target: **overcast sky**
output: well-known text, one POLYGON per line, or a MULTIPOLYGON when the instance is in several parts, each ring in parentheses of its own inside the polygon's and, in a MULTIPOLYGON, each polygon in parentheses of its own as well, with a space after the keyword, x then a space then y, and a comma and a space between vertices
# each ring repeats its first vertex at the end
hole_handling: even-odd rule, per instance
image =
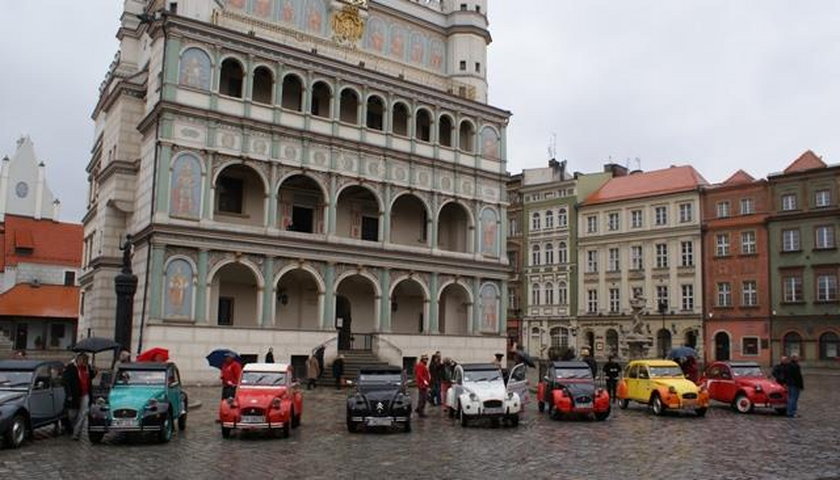
MULTIPOLYGON (((508 133, 509 171, 546 165, 552 135, 556 135, 556 158, 568 160, 572 171, 598 171, 610 158, 619 164, 638 157, 644 170, 691 163, 711 182, 721 181, 739 167, 758 177, 780 170, 809 148, 830 163, 840 162, 840 4, 834 0, 791 1, 787 0, 490 0, 489 11, 493 40, 489 60, 490 103, 514 113, 508 133)), ((38 156, 47 163, 48 182, 62 203, 62 219, 79 222, 84 213, 87 188, 85 171, 94 131, 90 117, 99 86, 118 46, 115 37, 122 5, 120 0, 28 0, 2 3, 0 54, 4 70, 0 78, 0 154, 12 155, 19 134, 32 136, 38 156)))

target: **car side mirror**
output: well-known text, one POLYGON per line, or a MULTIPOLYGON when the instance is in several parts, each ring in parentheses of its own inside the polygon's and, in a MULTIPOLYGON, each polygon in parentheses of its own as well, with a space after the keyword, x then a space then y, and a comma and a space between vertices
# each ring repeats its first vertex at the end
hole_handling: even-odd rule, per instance
POLYGON ((47 382, 43 380, 37 380, 35 384, 35 389, 38 390, 42 390, 47 388, 47 382))

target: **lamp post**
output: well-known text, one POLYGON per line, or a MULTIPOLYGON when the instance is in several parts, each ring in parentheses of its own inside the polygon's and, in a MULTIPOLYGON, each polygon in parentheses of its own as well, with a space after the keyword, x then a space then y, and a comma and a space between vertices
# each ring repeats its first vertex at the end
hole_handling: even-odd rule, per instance
POLYGON ((668 304, 663 300, 658 301, 658 311, 661 315, 662 321, 662 328, 657 335, 658 339, 661 342, 662 358, 666 358, 667 354, 664 338, 665 328, 665 316, 668 308, 668 304))

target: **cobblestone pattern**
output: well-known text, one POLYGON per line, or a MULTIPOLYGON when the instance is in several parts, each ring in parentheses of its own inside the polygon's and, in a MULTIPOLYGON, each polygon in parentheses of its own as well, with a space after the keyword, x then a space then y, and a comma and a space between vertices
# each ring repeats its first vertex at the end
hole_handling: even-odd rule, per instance
POLYGON ((190 413, 187 431, 177 433, 169 445, 156 444, 153 439, 108 436, 102 446, 55 436, 52 428, 42 429, 19 450, 0 450, 0 479, 57 478, 111 479, 312 478, 486 479, 491 478, 639 479, 652 478, 749 480, 754 479, 840 479, 840 450, 837 446, 840 418, 840 376, 809 376, 800 402, 801 418, 791 419, 767 413, 740 416, 721 404, 712 408, 704 419, 682 414, 656 418, 639 404, 622 411, 615 407, 608 421, 551 421, 531 403, 518 429, 478 424, 464 428, 433 406, 427 419, 414 418, 412 433, 347 433, 344 422, 344 400, 347 393, 325 388, 306 393, 302 426, 287 440, 253 436, 222 440, 216 418, 219 391, 211 388, 192 389, 191 396, 203 402, 203 407, 190 413))

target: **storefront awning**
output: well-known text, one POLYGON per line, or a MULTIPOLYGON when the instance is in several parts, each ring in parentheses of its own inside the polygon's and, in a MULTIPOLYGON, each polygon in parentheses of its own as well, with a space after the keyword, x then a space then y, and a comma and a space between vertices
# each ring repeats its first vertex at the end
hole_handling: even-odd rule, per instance
POLYGON ((63 318, 74 319, 78 318, 80 294, 79 287, 58 285, 42 285, 36 286, 28 284, 19 284, 8 291, 0 295, 0 316, 36 317, 53 318, 63 318))

